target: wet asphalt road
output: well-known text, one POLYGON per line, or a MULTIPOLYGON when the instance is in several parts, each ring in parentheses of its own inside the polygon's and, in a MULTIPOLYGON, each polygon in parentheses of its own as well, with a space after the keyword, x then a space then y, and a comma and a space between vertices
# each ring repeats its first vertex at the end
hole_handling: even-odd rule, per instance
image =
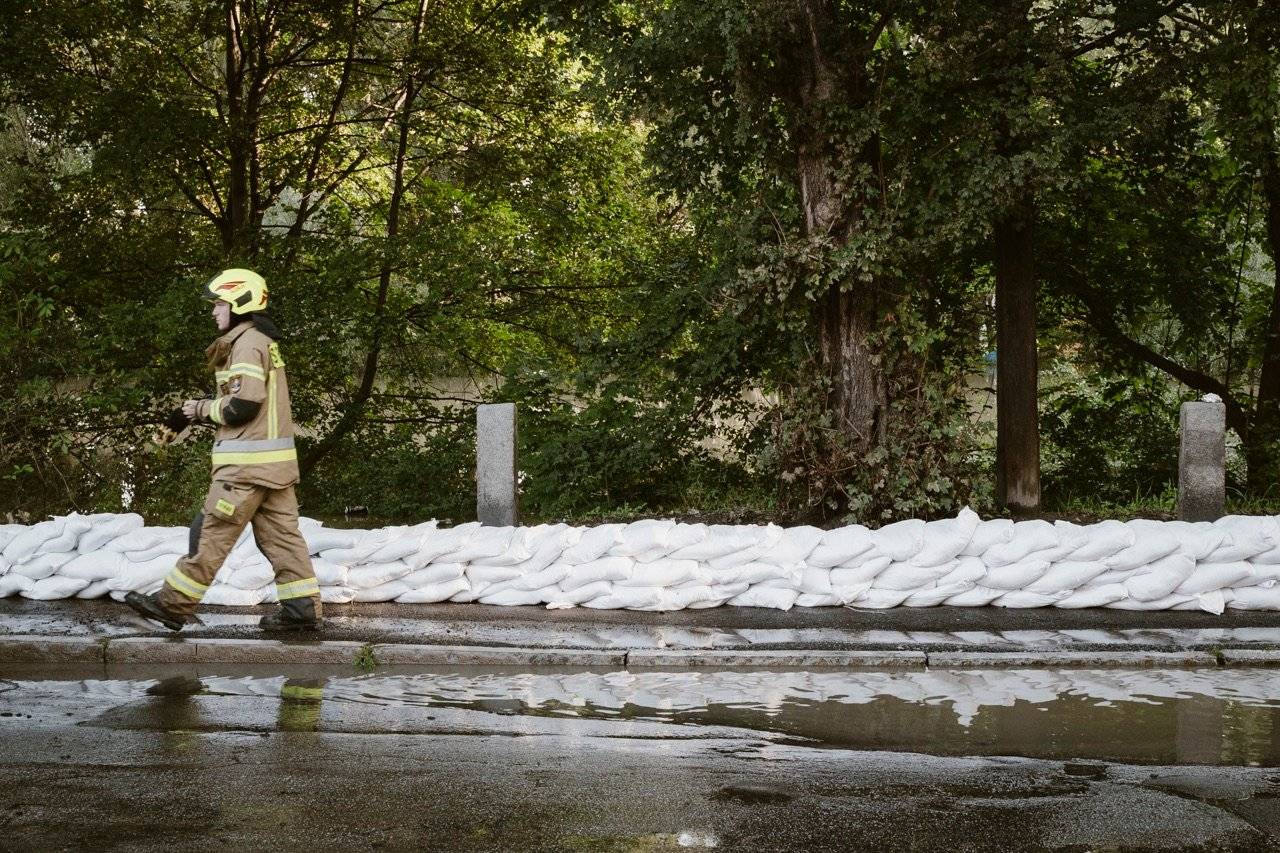
MULTIPOLYGON (((948 757, 836 747, 826 738, 738 716, 685 718, 670 712, 692 688, 655 674, 617 689, 608 714, 560 714, 551 699, 567 684, 586 697, 585 708, 609 701, 589 681, 623 676, 515 672, 496 681, 489 675, 362 676, 296 668, 287 673, 215 676, 174 668, 114 674, 0 671, 0 847, 7 850, 108 848, 134 850, 212 849, 653 850, 707 847, 734 850, 1280 849, 1280 772, 1275 767, 1142 765, 1003 757, 948 757), (429 693, 405 704, 406 683, 429 693)), ((1202 704, 1154 716, 1126 718, 1131 725, 1177 723, 1165 733, 1181 755, 1197 746, 1180 742, 1205 727, 1202 704)), ((1235 704, 1214 710, 1217 736, 1240 723, 1271 743, 1280 728, 1266 706, 1243 718, 1235 704)), ((787 715, 766 680, 729 686, 737 695, 759 694, 757 715, 787 715)), ((993 718, 1012 730, 1038 714, 1015 696, 981 700, 1022 716, 993 718)), ((948 703, 927 702, 918 714, 955 715, 948 703)), ((893 708, 885 718, 859 717, 859 729, 892 723, 893 708)), ((1100 719, 1098 728, 1124 739, 1122 728, 1100 719)))

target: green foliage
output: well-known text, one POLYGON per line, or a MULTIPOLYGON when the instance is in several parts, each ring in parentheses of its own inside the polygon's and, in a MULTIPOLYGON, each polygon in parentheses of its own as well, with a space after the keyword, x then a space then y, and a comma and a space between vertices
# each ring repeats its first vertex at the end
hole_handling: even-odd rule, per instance
POLYGON ((1181 400, 1176 390, 1156 374, 1111 378, 1089 377, 1067 370, 1064 376, 1054 377, 1041 402, 1041 429, 1045 501, 1050 508, 1066 507, 1080 501, 1121 504, 1140 500, 1161 505, 1177 484, 1178 411, 1181 400))

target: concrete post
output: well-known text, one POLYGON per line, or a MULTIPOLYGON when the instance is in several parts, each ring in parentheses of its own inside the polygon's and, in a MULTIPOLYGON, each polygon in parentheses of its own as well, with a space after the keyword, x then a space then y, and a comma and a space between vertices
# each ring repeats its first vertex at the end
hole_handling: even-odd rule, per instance
POLYGON ((1180 441, 1178 503, 1178 517, 1187 521, 1213 521, 1225 515, 1225 406, 1216 395, 1207 395, 1200 401, 1183 403, 1180 410, 1180 441))
POLYGON ((515 404, 484 404, 477 406, 476 420, 477 434, 476 472, 477 490, 477 518, 482 524, 492 526, 512 526, 518 523, 518 496, 516 476, 516 445, 517 433, 515 404))

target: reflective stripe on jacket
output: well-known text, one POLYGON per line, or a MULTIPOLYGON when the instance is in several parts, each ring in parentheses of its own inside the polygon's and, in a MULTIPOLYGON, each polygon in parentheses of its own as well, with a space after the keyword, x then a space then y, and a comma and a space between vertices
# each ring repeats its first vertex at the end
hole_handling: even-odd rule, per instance
POLYGON ((216 397, 199 403, 197 415, 215 424, 216 432, 212 455, 213 480, 263 485, 274 489, 296 484, 299 478, 289 394, 284 362, 278 344, 248 321, 243 321, 220 337, 209 349, 211 356, 222 354, 215 363, 216 397), (257 408, 246 421, 240 416, 253 408, 257 408))

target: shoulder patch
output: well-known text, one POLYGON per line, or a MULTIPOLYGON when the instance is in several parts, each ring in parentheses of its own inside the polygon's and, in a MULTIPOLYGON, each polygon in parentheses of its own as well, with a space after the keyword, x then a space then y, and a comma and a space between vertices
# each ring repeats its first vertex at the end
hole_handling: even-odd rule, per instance
POLYGON ((273 341, 269 346, 269 351, 272 364, 275 368, 283 368, 285 363, 280 352, 279 345, 273 341))

